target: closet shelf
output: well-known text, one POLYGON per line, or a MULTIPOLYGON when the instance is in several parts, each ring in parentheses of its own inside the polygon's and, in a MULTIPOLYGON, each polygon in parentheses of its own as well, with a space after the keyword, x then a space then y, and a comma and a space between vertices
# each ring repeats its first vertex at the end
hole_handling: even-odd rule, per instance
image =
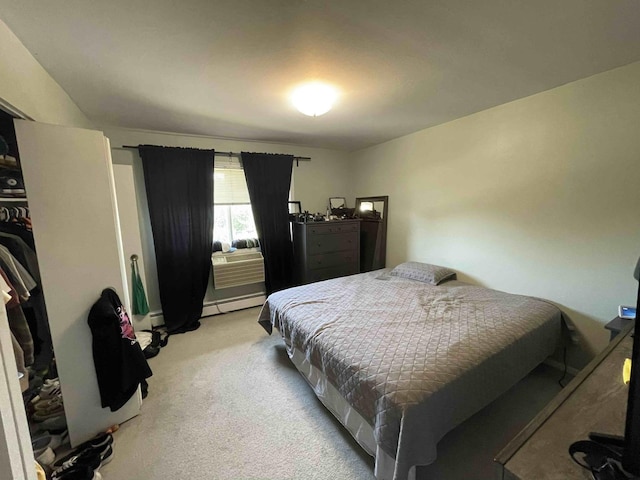
POLYGON ((28 201, 26 197, 0 197, 0 203, 5 202, 20 202, 25 203, 28 201))

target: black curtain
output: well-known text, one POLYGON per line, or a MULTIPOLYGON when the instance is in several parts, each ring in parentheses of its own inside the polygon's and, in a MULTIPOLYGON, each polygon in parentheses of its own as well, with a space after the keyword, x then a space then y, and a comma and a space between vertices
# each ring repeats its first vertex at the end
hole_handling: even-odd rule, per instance
POLYGON ((170 333, 181 333, 198 328, 210 271, 213 236, 213 175, 214 151, 193 149, 140 145, 139 150, 142 160, 156 259, 161 303, 165 323, 170 333))
POLYGON ((260 245, 265 261, 265 281, 267 294, 290 287, 292 283, 293 273, 293 249, 291 239, 288 212, 288 200, 292 173, 293 155, 261 154, 242 152, 241 157, 260 245))

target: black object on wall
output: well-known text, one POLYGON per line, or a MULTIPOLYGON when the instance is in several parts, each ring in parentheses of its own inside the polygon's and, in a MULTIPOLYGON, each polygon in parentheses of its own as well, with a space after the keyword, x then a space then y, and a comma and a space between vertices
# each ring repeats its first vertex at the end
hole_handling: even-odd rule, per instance
POLYGON ((265 282, 267 294, 290 287, 293 282, 293 250, 290 231, 288 208, 288 200, 291 181, 293 162, 293 155, 247 153, 242 151, 241 157, 260 245, 265 263, 265 282))
POLYGON ((139 149, 142 160, 156 259, 161 303, 165 323, 170 333, 181 333, 198 328, 211 267, 211 258, 213 238, 213 180, 214 150, 209 150, 141 145, 139 149))

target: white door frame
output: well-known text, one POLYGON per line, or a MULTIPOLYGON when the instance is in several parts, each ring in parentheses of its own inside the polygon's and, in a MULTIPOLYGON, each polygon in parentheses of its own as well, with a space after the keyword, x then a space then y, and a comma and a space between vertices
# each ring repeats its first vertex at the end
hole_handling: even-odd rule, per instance
POLYGON ((0 478, 19 480, 36 480, 36 475, 34 458, 21 389, 18 378, 18 372, 13 349, 5 306, 0 301, 0 478))

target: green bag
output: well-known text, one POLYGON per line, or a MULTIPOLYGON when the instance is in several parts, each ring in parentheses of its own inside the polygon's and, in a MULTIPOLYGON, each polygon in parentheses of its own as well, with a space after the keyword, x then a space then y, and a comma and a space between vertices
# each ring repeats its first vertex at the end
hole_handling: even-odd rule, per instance
POLYGON ((132 284, 133 293, 132 304, 132 313, 135 315, 145 315, 149 313, 149 308, 141 279, 138 272, 137 263, 137 255, 133 255, 131 258, 132 284))

